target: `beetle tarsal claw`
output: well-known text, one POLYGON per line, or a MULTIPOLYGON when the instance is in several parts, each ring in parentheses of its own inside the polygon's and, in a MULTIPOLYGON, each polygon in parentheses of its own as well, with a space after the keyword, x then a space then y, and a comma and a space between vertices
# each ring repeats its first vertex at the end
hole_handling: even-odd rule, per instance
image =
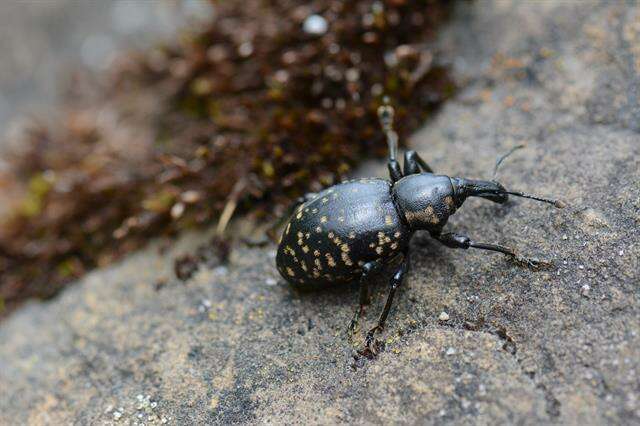
POLYGON ((370 359, 375 358, 384 348, 384 343, 375 338, 375 332, 382 331, 382 327, 376 326, 367 333, 363 350, 358 351, 359 355, 363 356, 370 359))
POLYGON ((521 265, 534 269, 539 269, 548 268, 554 265, 551 261, 543 260, 537 258, 533 258, 525 257, 517 254, 511 257, 513 261, 521 265))
POLYGON ((359 329, 358 318, 354 317, 351 321, 347 330, 347 334, 349 338, 349 339, 353 339, 353 336, 357 333, 359 329))

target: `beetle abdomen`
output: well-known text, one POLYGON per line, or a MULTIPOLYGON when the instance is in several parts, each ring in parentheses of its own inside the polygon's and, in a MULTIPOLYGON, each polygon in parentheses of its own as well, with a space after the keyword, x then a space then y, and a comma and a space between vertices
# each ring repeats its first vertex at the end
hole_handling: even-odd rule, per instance
POLYGON ((391 260, 406 247, 410 236, 409 231, 400 218, 394 205, 391 193, 391 183, 382 179, 360 179, 342 183, 322 191, 313 199, 299 206, 293 214, 285 228, 278 249, 276 263, 279 271, 286 280, 294 284, 307 284, 338 283, 351 281, 362 273, 362 267, 365 263, 376 260, 385 263, 391 260))

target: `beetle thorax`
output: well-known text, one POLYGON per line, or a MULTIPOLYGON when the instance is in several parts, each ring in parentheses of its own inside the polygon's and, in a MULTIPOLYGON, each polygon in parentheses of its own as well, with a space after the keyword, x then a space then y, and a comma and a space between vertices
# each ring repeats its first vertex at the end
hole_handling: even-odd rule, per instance
POLYGON ((435 175, 428 173, 408 175, 395 183, 393 189, 398 207, 412 229, 437 230, 445 225, 450 215, 454 213, 458 207, 454 199, 454 190, 449 176, 435 175))

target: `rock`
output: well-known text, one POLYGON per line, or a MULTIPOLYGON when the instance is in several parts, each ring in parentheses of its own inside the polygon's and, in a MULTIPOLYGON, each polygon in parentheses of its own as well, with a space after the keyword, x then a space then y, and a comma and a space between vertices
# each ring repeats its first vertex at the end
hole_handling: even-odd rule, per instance
MULTIPOLYGON (((482 241, 514 245, 523 253, 554 261, 555 268, 535 271, 513 264, 500 255, 474 250, 450 250, 419 234, 413 243, 412 269, 397 298, 384 334, 385 350, 374 360, 352 358, 367 328, 374 323, 386 293, 384 279, 379 280, 355 343, 350 345, 345 329, 356 307, 357 288, 299 294, 284 283, 274 267, 274 247, 250 248, 237 244, 224 271, 201 268, 184 284, 171 275, 176 254, 194 251, 198 238, 186 235, 164 255, 153 246, 112 267, 94 272, 52 302, 29 304, 0 325, 0 382, 7 391, 0 393, 0 423, 163 423, 171 424, 298 423, 632 424, 640 422, 639 374, 640 370, 640 245, 638 203, 640 196, 640 106, 637 86, 640 7, 631 3, 512 2, 490 6, 480 2, 461 4, 439 47, 453 53, 454 72, 464 89, 411 141, 435 170, 447 174, 490 179, 495 157, 521 142, 528 145, 504 162, 497 179, 509 188, 562 198, 569 206, 561 210, 519 198, 501 206, 480 200, 468 200, 448 227, 482 241), (444 305, 455 320, 439 323, 437 315, 444 305), (585 285, 590 287, 588 299, 580 294, 585 285)), ((379 163, 371 167, 383 176, 385 166, 379 163)))

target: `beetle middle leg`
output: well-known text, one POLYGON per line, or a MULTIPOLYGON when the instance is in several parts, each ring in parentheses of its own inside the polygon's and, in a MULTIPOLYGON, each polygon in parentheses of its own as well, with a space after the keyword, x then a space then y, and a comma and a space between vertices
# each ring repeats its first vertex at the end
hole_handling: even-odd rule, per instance
POLYGON ((371 277, 381 269, 381 263, 374 261, 366 263, 363 267, 363 272, 359 281, 359 305, 350 323, 348 330, 350 335, 353 335, 357 327, 360 316, 363 314, 365 306, 369 303, 369 293, 368 288, 371 277))
POLYGON ((502 253, 510 257, 517 262, 528 266, 535 267, 545 266, 549 263, 537 259, 524 257, 520 255, 513 249, 500 245, 478 242, 472 240, 467 236, 454 233, 446 233, 444 234, 431 234, 433 238, 437 240, 446 246, 452 248, 458 248, 463 249, 474 248, 502 253))
POLYGON ((366 356, 370 357, 376 355, 378 351, 378 344, 375 338, 375 333, 383 330, 386 321, 393 302, 395 293, 402 283, 405 276, 409 268, 409 254, 407 250, 404 255, 401 265, 391 279, 389 291, 383 310, 379 318, 377 325, 368 331, 365 340, 365 348, 361 353, 366 356))

